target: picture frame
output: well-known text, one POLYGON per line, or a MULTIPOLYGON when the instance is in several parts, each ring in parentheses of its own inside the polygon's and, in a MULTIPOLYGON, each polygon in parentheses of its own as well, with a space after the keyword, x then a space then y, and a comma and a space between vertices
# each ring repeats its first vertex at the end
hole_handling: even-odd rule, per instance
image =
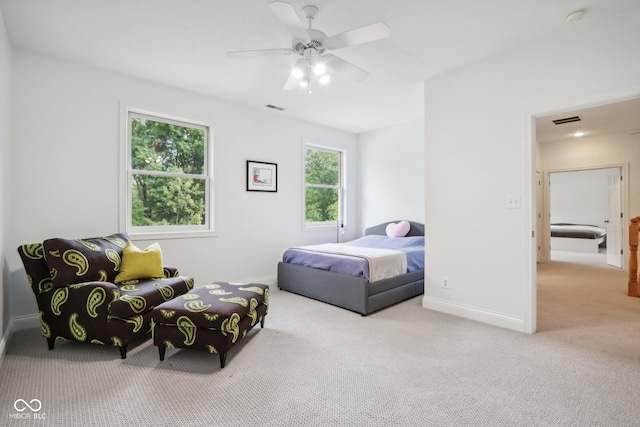
POLYGON ((277 164, 275 163, 247 160, 246 172, 247 184, 246 191, 277 192, 277 164))

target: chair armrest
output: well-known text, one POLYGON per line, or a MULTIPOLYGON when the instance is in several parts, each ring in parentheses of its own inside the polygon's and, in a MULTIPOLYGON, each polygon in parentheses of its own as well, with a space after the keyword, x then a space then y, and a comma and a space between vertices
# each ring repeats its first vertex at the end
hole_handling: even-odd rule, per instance
POLYGON ((164 274, 166 278, 177 277, 180 275, 179 271, 176 267, 170 266, 164 266, 163 268, 164 274))

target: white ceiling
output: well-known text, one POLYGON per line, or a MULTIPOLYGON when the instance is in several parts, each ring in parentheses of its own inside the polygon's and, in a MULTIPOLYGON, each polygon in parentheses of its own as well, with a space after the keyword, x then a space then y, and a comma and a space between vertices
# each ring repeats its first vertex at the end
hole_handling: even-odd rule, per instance
POLYGON ((585 136, 593 136, 624 133, 629 134, 640 134, 640 98, 635 98, 614 103, 544 116, 536 119, 536 136, 537 142, 544 143, 565 140, 575 138, 572 133, 578 130, 585 132, 585 136), (578 116, 580 121, 561 124, 556 125, 553 120, 568 118, 578 116))
POLYGON ((583 25, 597 25, 597 21, 607 15, 639 7, 637 0, 288 0, 298 12, 306 4, 315 4, 320 10, 312 26, 329 36, 382 20, 392 29, 390 38, 358 46, 335 50, 334 54, 368 71, 371 75, 365 82, 355 83, 334 79, 329 87, 317 89, 312 96, 303 90, 283 91, 283 87, 296 56, 231 59, 225 55, 228 51, 290 47, 290 36, 268 7, 269 0, 0 0, 0 6, 12 44, 17 47, 158 82, 264 110, 267 104, 283 107, 285 111, 273 113, 358 133, 421 118, 423 114, 423 81, 442 73, 551 35, 572 31, 583 25), (568 22, 565 16, 580 7, 588 10, 582 21, 568 22))

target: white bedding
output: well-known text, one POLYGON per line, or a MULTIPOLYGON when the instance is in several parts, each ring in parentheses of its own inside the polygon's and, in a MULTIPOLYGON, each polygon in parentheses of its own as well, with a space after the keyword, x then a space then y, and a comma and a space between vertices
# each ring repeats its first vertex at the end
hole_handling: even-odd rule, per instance
POLYGON ((369 280, 373 282, 407 273, 407 258, 404 252, 396 250, 356 246, 333 243, 327 243, 316 245, 295 247, 295 249, 308 251, 351 256, 367 259, 369 266, 369 280))

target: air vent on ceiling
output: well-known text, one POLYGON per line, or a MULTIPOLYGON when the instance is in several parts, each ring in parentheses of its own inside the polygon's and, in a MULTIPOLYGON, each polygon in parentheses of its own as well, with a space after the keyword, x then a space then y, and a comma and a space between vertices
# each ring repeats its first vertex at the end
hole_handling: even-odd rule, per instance
POLYGON ((559 125, 569 123, 582 121, 581 117, 579 116, 571 116, 573 117, 568 117, 560 119, 554 120, 553 119, 553 123, 556 125, 559 125))
POLYGON ((276 106, 271 104, 267 104, 266 107, 269 108, 274 109, 279 111, 283 111, 286 110, 282 107, 276 106))

